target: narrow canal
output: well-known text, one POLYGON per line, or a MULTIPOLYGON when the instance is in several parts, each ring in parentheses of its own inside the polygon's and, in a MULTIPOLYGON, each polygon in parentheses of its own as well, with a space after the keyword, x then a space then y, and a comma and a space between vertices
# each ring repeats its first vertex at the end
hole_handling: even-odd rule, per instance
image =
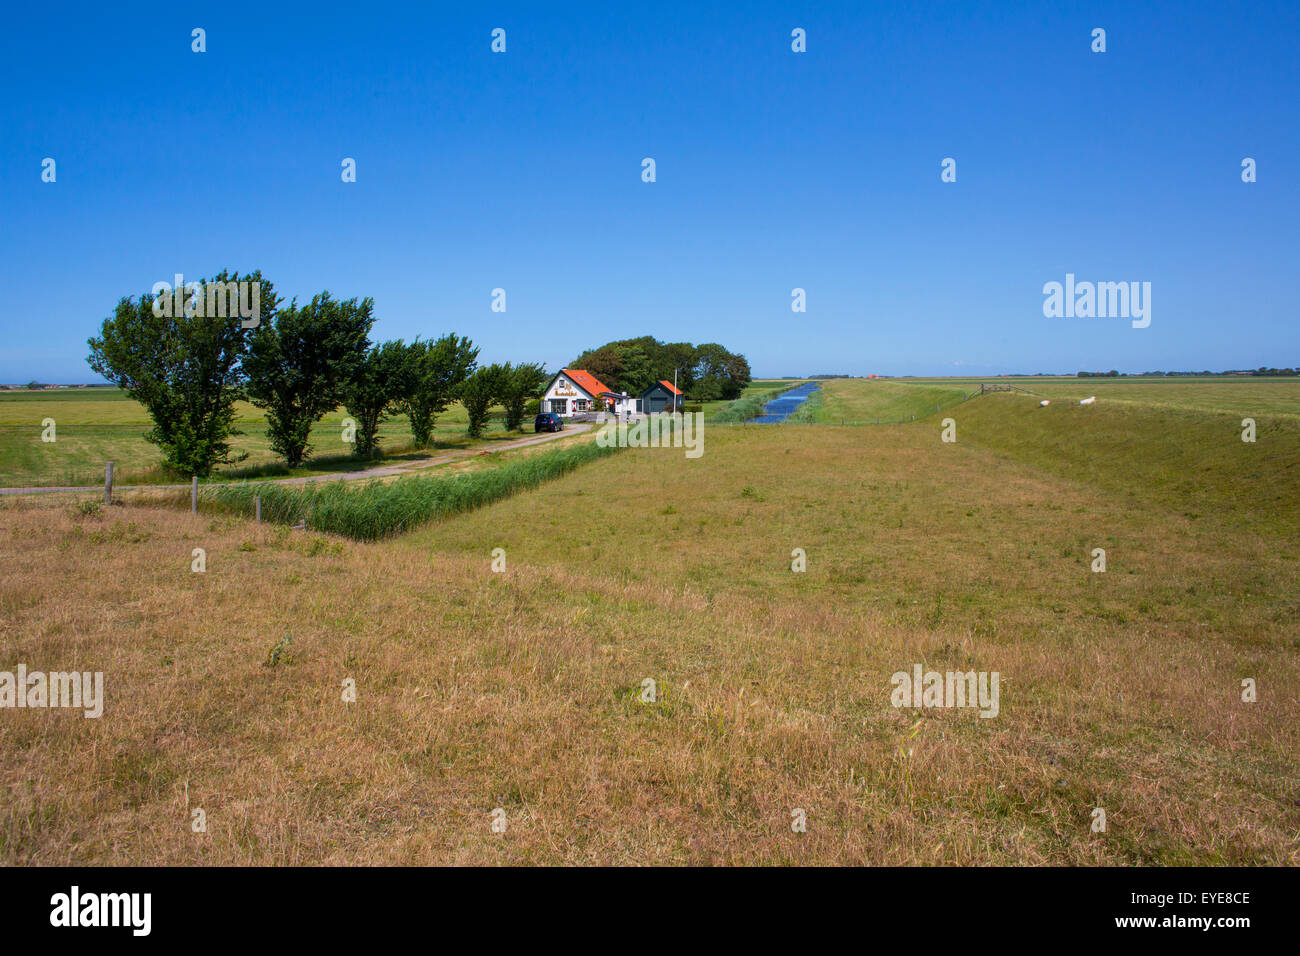
POLYGON ((809 396, 813 392, 819 390, 821 386, 815 383, 808 383, 784 393, 766 404, 762 414, 751 420, 755 423, 778 423, 783 421, 799 407, 809 396))

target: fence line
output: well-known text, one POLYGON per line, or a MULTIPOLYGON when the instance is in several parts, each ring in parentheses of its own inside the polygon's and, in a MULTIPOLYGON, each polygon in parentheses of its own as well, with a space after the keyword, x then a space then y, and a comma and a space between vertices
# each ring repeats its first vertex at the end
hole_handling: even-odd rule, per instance
POLYGON ((1040 394, 1020 386, 1007 383, 997 383, 993 384, 981 384, 979 394, 984 394, 987 392, 995 392, 1016 390, 1040 397, 1045 397, 1040 394))

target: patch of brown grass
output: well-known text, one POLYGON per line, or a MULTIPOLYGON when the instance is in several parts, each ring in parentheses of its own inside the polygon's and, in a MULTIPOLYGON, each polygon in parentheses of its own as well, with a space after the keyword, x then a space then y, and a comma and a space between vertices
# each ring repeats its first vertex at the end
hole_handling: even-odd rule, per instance
POLYGON ((0 858, 9 863, 277 864, 410 863, 1274 863, 1297 863, 1297 557, 1293 543, 1207 515, 1192 522, 1176 507, 1113 495, 974 445, 941 446, 935 427, 709 429, 704 458, 688 462, 679 450, 626 451, 533 491, 390 542, 366 545, 168 508, 146 495, 87 517, 62 501, 8 501, 0 509, 0 668, 104 670, 107 704, 99 721, 58 711, 0 710, 0 858), (894 709, 889 676, 914 665, 1001 672, 1001 715, 894 709), (1089 572, 1091 547, 1107 547, 1108 573, 1089 572), (1240 678, 1258 680, 1260 701, 1241 703, 1240 678), (288 659, 267 667, 268 652, 288 635, 288 659), (792 548, 807 550, 808 572, 790 573, 792 548), (190 572, 192 548, 207 549, 207 573, 190 572), (792 808, 808 811, 807 833, 790 831, 792 808), (1090 812, 1105 807, 1109 830, 1093 835, 1090 812), (638 701, 644 678, 657 681, 657 703, 638 701), (202 807, 208 832, 192 833, 189 811, 202 807), (491 573, 494 547, 506 549, 507 572, 491 573), (489 829, 494 807, 508 816, 504 835, 489 829), (343 679, 356 680, 357 703, 342 702, 343 679))

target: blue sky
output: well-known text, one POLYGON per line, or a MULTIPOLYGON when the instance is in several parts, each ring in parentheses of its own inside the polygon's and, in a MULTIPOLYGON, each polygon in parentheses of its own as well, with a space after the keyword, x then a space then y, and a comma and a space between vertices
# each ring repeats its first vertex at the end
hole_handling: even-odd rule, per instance
POLYGON ((6 303, 0 381, 92 381, 85 342, 120 298, 172 277, 261 268, 286 298, 374 296, 377 339, 467 333, 486 359, 565 363, 586 347, 645 333, 670 341, 720 342, 747 355, 756 374, 922 374, 1219 368, 1299 365, 1300 191, 1300 4, 1070 3, 424 4, 413 5, 143 4, 11 8, 0 36, 0 278, 6 303), (1069 273, 1081 280, 1151 282, 1152 325, 1134 330, 1126 319, 1044 318, 1042 286, 1069 273), (191 28, 207 30, 207 53, 191 53, 191 28), (357 159, 357 183, 340 181, 342 158, 357 159), (940 182, 942 158, 957 159, 957 182, 940 182), (790 51, 792 28, 807 30, 807 53, 790 51), (1242 158, 1257 160, 1258 182, 1241 182, 1242 158), (792 288, 806 289, 807 313, 791 313, 792 288), (1107 30, 1105 54, 1090 52, 1092 28, 1107 30), (641 182, 642 157, 656 159, 657 182, 641 182), (494 27, 506 29, 507 53, 490 52, 494 27), (41 182, 42 158, 57 160, 57 182, 41 182), (490 311, 493 288, 506 289, 507 312, 490 311))

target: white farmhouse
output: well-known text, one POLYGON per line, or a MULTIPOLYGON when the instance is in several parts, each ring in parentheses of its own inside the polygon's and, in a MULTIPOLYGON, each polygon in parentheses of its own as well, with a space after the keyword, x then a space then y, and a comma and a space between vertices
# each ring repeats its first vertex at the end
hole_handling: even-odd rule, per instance
POLYGON ((593 375, 585 370, 561 369, 546 388, 541 397, 540 411, 553 413, 566 417, 591 411, 604 411, 608 409, 607 400, 601 396, 610 394, 610 390, 593 375))

